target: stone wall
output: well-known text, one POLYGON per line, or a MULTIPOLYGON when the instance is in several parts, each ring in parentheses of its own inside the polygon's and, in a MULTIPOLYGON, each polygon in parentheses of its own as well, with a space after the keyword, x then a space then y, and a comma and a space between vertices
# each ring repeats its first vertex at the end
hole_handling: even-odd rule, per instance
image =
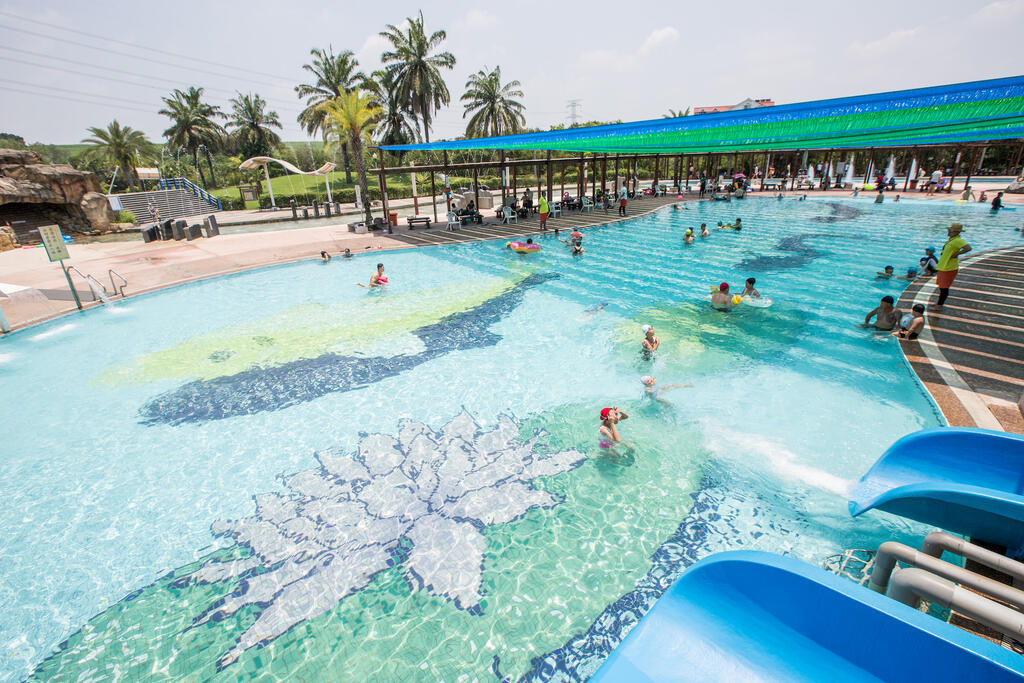
POLYGON ((28 232, 39 224, 57 223, 65 233, 108 232, 112 226, 113 216, 95 174, 77 170, 66 164, 46 165, 37 153, 27 150, 0 149, 0 215, 20 215, 19 223, 10 222, 23 241, 39 241, 38 234, 33 240, 28 232), (19 230, 17 225, 25 225, 29 230, 19 230))

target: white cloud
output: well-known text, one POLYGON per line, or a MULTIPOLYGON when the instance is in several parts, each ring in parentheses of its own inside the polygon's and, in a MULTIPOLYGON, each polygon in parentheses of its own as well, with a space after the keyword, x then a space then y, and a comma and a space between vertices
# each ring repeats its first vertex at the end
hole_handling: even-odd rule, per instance
POLYGON ((915 48, 914 42, 921 32, 921 28, 912 28, 910 29, 901 29, 893 31, 880 38, 866 42, 860 41, 855 41, 850 44, 849 50, 862 56, 867 57, 885 55, 895 52, 906 54, 902 51, 915 48))
POLYGON ((980 21, 1004 21, 1014 18, 1018 15, 1024 13, 1024 0, 1000 0, 986 5, 973 15, 973 18, 980 21))
POLYGON ((380 55, 385 51, 391 47, 391 43, 381 35, 375 33, 366 37, 362 45, 355 53, 356 58, 359 63, 359 69, 368 74, 381 66, 380 55))
POLYGON ((466 15, 464 19, 464 23, 466 27, 471 29, 486 28, 498 24, 498 17, 480 9, 471 9, 466 15))
POLYGON ((677 29, 671 26, 667 26, 655 30, 648 36, 637 52, 640 56, 647 56, 652 54, 665 44, 677 41, 680 35, 677 29))

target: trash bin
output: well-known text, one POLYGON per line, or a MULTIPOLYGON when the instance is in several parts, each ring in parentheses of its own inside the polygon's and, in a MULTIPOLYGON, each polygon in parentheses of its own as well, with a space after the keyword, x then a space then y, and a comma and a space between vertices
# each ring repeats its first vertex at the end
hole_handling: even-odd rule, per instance
POLYGON ((397 227, 398 225, 398 211, 390 211, 389 216, 391 225, 397 227))

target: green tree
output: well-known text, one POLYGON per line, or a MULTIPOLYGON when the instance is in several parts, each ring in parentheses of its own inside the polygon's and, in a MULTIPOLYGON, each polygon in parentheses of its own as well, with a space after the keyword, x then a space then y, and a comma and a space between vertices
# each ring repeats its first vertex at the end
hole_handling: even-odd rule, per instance
MULTIPOLYGON (((371 97, 371 105, 380 110, 379 121, 376 126, 374 138, 380 145, 399 145, 412 143, 418 140, 418 132, 409 121, 410 111, 400 98, 391 73, 382 70, 373 72, 364 84, 366 93, 371 97)), ((404 153, 399 152, 400 159, 404 153)))
POLYGON ((465 102, 463 118, 472 113, 466 129, 466 137, 494 136, 518 132, 525 124, 524 107, 516 98, 524 97, 519 80, 502 85, 500 66, 491 71, 481 70, 470 76, 466 84, 466 90, 460 101, 465 102))
POLYGON ((453 69, 456 59, 450 52, 434 52, 446 38, 445 30, 436 31, 428 37, 425 31, 423 15, 421 10, 417 18, 407 18, 405 32, 390 23, 381 35, 391 43, 392 49, 381 54, 381 60, 391 75, 397 88, 400 101, 409 106, 421 125, 424 141, 429 143, 430 122, 434 111, 450 103, 450 94, 441 73, 441 69, 453 69))
MULTIPOLYGON (((315 82, 301 84, 295 87, 298 98, 305 98, 305 108, 296 119, 309 134, 323 132, 325 115, 319 105, 326 101, 352 91, 365 81, 365 75, 357 70, 358 62, 349 49, 335 55, 330 46, 326 49, 311 49, 312 63, 302 66, 315 77, 315 82)), ((347 141, 341 144, 347 183, 351 183, 350 164, 347 141)))
POLYGON ((148 158, 156 148, 141 131, 135 130, 128 126, 122 127, 115 119, 105 128, 92 127, 87 130, 93 136, 80 141, 90 146, 86 151, 87 157, 104 164, 110 164, 118 168, 133 192, 136 188, 136 180, 135 165, 139 155, 148 158))
POLYGON ((281 143, 280 137, 272 128, 282 128, 277 112, 266 111, 266 103, 260 95, 251 93, 239 95, 231 100, 232 110, 227 126, 239 150, 244 158, 259 156, 269 156, 275 147, 281 143))
POLYGON ((173 125, 162 133, 173 148, 183 147, 192 155, 193 165, 198 171, 204 187, 206 182, 198 157, 200 147, 204 148, 211 176, 211 184, 216 185, 210 152, 223 148, 226 130, 214 119, 225 117, 220 108, 202 101, 203 88, 190 87, 185 91, 176 88, 170 97, 163 98, 166 107, 157 112, 171 119, 173 125))
POLYGON ((677 111, 670 108, 668 113, 663 115, 663 118, 673 118, 689 116, 692 108, 688 107, 684 110, 677 111))
POLYGON ((372 222, 365 163, 363 153, 364 146, 373 131, 381 112, 374 104, 373 98, 357 90, 353 90, 320 104, 325 116, 325 140, 328 146, 345 141, 351 145, 356 166, 357 176, 367 224, 372 222))

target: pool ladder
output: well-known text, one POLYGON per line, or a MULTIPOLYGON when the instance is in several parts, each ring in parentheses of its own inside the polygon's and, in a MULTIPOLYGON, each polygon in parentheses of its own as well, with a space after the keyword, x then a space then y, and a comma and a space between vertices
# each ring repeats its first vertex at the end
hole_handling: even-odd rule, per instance
POLYGON ((75 266, 69 266, 68 271, 73 272, 86 281, 89 286, 95 300, 99 299, 101 300, 110 295, 118 295, 124 299, 125 294, 124 290, 128 283, 127 279, 122 275, 113 269, 108 269, 108 275, 111 285, 111 291, 108 291, 104 284, 98 281, 93 275, 84 273, 75 266), (120 281, 120 285, 115 282, 115 276, 120 281))

